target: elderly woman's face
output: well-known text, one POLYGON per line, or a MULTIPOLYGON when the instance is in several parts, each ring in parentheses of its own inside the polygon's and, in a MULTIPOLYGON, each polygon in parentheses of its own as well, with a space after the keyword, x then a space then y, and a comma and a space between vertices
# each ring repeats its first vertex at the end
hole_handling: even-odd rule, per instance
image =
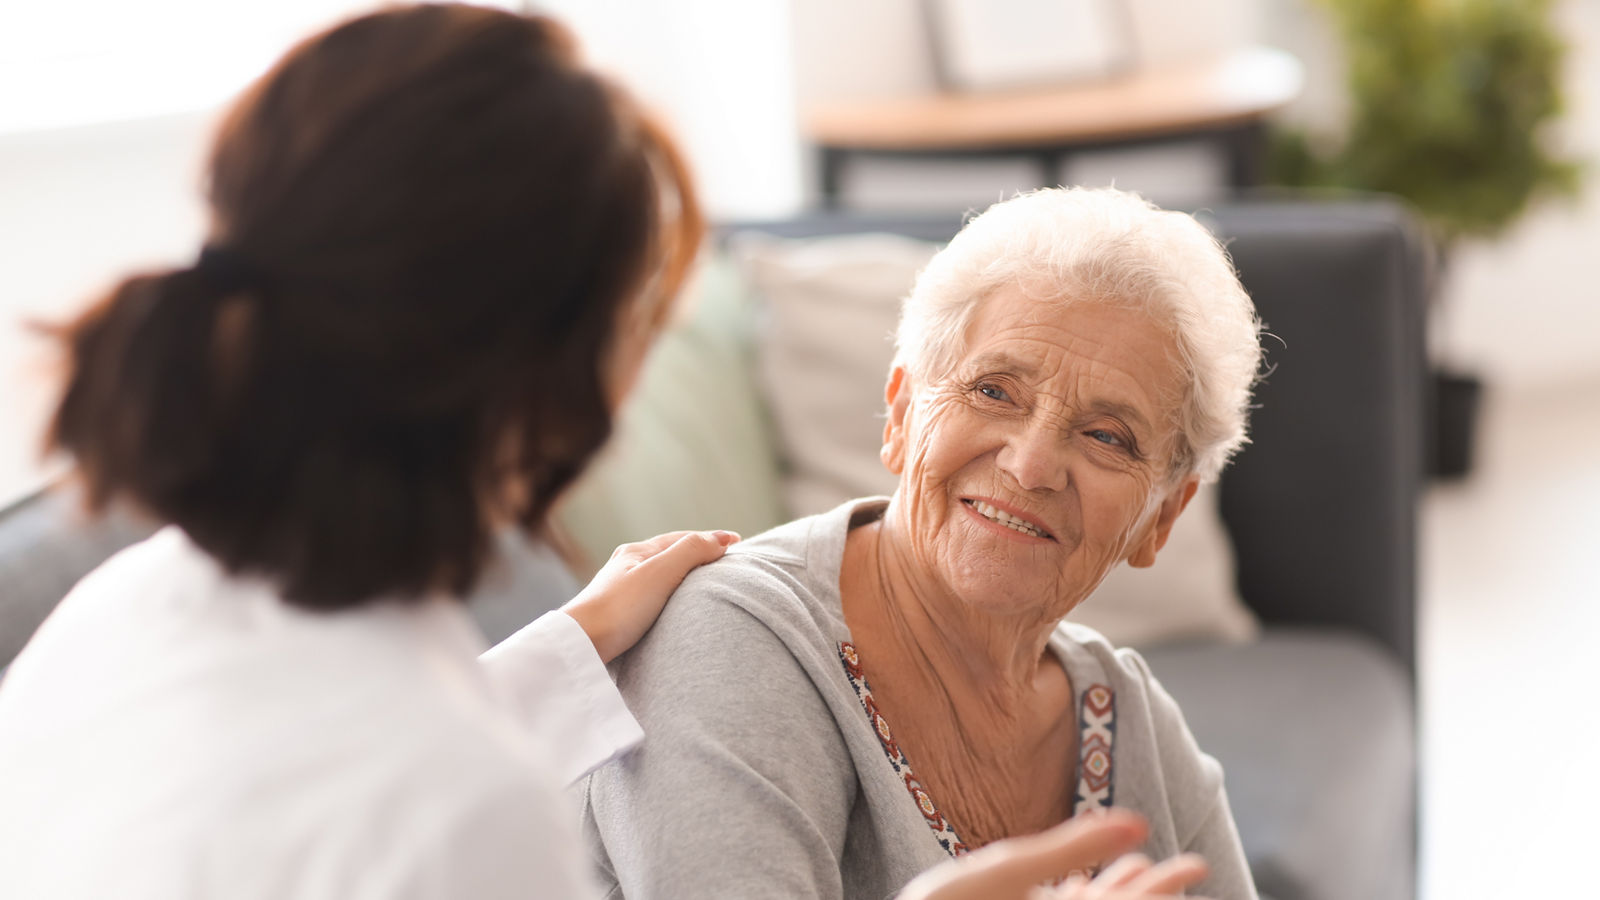
POLYGON ((1147 314, 1093 301, 1063 307, 1029 298, 1020 287, 1009 286, 990 295, 971 323, 965 354, 953 372, 932 385, 908 385, 899 370, 892 376, 884 461, 901 476, 898 499, 910 524, 910 548, 919 565, 966 602, 1054 619, 1066 615, 1120 561, 1149 566, 1194 487, 1194 479, 1173 483, 1169 465, 1179 440, 1173 415, 1184 389, 1174 338, 1147 314))

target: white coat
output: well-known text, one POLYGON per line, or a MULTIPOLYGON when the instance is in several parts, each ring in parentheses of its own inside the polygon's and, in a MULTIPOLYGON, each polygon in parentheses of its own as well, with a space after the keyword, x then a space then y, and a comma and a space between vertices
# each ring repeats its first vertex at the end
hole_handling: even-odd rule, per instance
POLYGON ((291 608, 261 579, 230 577, 178 529, 169 528, 114 557, 82 581, 48 619, 0 683, 0 897, 153 900, 359 900, 363 898, 569 898, 597 896, 564 787, 643 738, 583 631, 564 613, 549 613, 491 650, 461 604, 443 599, 414 604, 379 604, 334 614, 291 608))

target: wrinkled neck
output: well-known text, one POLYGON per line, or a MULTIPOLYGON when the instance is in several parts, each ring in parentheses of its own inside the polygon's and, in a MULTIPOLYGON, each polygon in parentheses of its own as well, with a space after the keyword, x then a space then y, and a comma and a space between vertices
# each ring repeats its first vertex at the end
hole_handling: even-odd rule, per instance
POLYGON ((942 584, 936 570, 918 560, 895 527, 893 506, 882 520, 855 528, 847 539, 841 586, 844 614, 875 701, 923 783, 964 840, 972 846, 1041 829, 1071 814, 1072 768, 1060 762, 1076 758, 1072 684, 1064 667, 1047 646, 1055 620, 1039 621, 1043 614, 1009 616, 964 600, 942 584))
POLYGON ((871 668, 892 671, 898 680, 915 679, 965 715, 976 712, 1008 718, 1024 715, 1034 704, 1042 675, 1059 673, 1059 666, 1047 655, 1049 639, 1057 620, 1038 612, 999 612, 976 605, 954 594, 934 573, 934 569, 918 560, 892 505, 883 518, 855 529, 847 543, 843 583, 847 621, 872 646, 871 668), (1055 666, 1056 673, 1041 672, 1046 665, 1055 666))

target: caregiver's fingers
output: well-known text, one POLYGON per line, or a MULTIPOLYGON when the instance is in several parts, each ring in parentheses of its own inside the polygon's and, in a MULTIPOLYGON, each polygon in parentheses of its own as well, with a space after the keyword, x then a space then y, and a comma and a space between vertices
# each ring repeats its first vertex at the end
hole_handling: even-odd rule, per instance
POLYGON ((684 532, 663 548, 640 560, 637 565, 643 577, 660 579, 671 592, 692 569, 721 557, 728 546, 740 540, 739 534, 727 531, 684 532))
POLYGON ((646 542, 623 546, 580 594, 562 608, 588 635, 602 661, 608 663, 635 645, 655 622, 674 591, 693 568, 718 559, 739 536, 731 531, 683 532, 663 535, 646 542), (664 544, 662 550, 649 549, 664 544))
POLYGON ((611 555, 612 560, 625 556, 637 561, 652 557, 685 536, 695 532, 688 530, 664 533, 642 541, 622 544, 616 547, 611 555))

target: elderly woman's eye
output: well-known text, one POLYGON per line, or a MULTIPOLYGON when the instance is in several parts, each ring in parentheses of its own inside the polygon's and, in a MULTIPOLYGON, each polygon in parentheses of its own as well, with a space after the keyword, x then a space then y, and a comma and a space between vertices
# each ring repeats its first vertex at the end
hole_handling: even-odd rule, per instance
POLYGON ((985 396, 998 401, 1007 402, 1011 399, 1005 390, 992 384, 986 383, 978 385, 977 390, 985 396))
POLYGON ((1114 433, 1103 429, 1096 429, 1088 431, 1088 436, 1101 443, 1114 446, 1123 446, 1125 442, 1114 433))

